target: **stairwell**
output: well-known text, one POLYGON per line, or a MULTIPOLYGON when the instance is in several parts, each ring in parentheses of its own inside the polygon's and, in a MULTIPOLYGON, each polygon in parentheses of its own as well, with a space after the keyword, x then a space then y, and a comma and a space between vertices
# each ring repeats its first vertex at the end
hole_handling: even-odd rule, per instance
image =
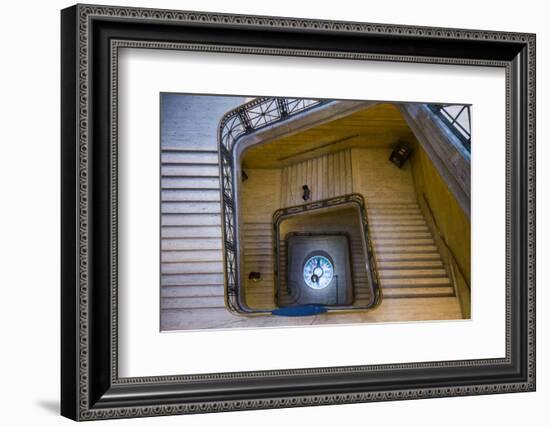
POLYGON ((313 233, 321 231, 325 233, 344 233, 349 237, 350 259, 354 298, 352 306, 367 306, 372 303, 374 295, 368 283, 366 264, 366 255, 363 249, 363 241, 362 228, 356 208, 348 206, 336 210, 288 218, 281 226, 281 239, 279 247, 280 277, 280 284, 279 303, 283 305, 292 303, 294 295, 287 291, 287 256, 286 235, 291 232, 313 233))
MULTIPOLYGON (((198 133, 183 143, 178 139, 190 129, 174 131, 161 150, 161 290, 160 294, 161 330, 169 330, 315 324, 452 319, 462 318, 459 302, 431 231, 418 205, 410 171, 398 169, 387 162, 387 150, 358 149, 326 155, 281 169, 274 185, 269 186, 270 179, 278 173, 273 169, 268 173, 254 175, 252 169, 247 183, 272 190, 263 197, 253 197, 250 205, 243 203, 240 235, 244 257, 242 278, 247 302, 253 308, 270 309, 275 307, 274 255, 271 215, 277 208, 301 203, 301 186, 306 182, 312 189, 312 201, 358 191, 365 196, 372 241, 383 299, 379 307, 367 312, 299 318, 248 317, 231 314, 225 306, 225 285, 223 261, 219 171, 216 138, 198 133), (261 271, 262 281, 256 282, 246 279, 251 271, 261 271)), ((361 301, 360 284, 362 277, 358 274, 356 299, 361 301)), ((358 247, 352 240, 352 250, 356 252, 358 247)))

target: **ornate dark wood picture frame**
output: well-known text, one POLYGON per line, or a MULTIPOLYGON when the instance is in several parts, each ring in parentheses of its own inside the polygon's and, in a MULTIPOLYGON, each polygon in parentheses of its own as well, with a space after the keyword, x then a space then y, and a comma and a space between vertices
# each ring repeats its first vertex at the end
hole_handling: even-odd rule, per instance
POLYGON ((75 420, 85 420, 257 409, 531 391, 535 390, 535 34, 299 19, 85 5, 77 5, 61 11, 62 92, 61 149, 62 232, 61 333, 61 414, 75 420), (291 370, 250 371, 192 375, 120 378, 118 372, 117 271, 117 199, 117 56, 119 47, 271 55, 455 65, 476 65, 503 68, 506 76, 506 209, 506 355, 500 358, 396 364, 345 366, 291 370))

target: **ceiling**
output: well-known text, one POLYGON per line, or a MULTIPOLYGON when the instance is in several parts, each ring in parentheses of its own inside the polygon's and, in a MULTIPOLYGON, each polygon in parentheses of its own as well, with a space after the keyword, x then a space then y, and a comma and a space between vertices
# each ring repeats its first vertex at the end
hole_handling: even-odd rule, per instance
POLYGON ((285 137, 263 144, 256 145, 249 149, 242 157, 243 168, 278 168, 325 154, 353 147, 372 148, 391 147, 399 140, 414 141, 414 135, 396 106, 388 103, 379 103, 349 115, 285 137))

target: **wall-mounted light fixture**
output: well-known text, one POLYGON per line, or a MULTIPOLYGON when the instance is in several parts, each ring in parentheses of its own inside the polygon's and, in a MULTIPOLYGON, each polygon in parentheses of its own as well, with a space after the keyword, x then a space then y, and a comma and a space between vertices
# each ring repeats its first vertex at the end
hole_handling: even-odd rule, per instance
POLYGON ((311 192, 307 184, 302 186, 303 192, 302 198, 304 201, 308 201, 310 198, 311 192))
POLYGON ((261 281, 262 280, 261 273, 256 271, 251 271, 249 274, 248 278, 251 282, 256 283, 261 281))
POLYGON ((405 142, 398 142, 395 146, 390 156, 389 160, 393 163, 398 167, 401 168, 412 153, 412 147, 405 142))

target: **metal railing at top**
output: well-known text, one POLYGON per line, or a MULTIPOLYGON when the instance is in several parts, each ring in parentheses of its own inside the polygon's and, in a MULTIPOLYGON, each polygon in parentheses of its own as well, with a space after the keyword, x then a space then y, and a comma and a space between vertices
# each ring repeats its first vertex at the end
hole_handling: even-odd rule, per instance
POLYGON ((219 128, 219 142, 230 152, 238 139, 245 134, 253 132, 286 119, 299 113, 330 102, 329 100, 290 98, 265 97, 261 98, 257 98, 234 109, 225 114, 220 123, 219 128))

